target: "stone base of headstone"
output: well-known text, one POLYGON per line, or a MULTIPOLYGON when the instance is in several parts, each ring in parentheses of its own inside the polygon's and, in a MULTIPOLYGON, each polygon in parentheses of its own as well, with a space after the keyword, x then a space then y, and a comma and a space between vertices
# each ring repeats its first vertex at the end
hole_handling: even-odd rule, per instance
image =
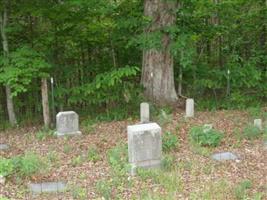
POLYGON ((218 153, 214 154, 211 156, 213 160, 220 161, 234 160, 238 160, 238 156, 230 152, 221 152, 223 153, 218 153))
POLYGON ((56 130, 55 135, 59 137, 66 136, 72 136, 81 135, 82 134, 81 131, 71 132, 65 133, 57 132, 56 130))
POLYGON ((9 148, 10 147, 6 144, 0 144, 0 150, 8 150, 9 148))
POLYGON ((131 166, 131 170, 130 170, 132 175, 135 175, 136 169, 137 168, 141 167, 142 168, 159 168, 161 164, 162 151, 161 130, 161 129, 159 125, 155 123, 149 123, 147 124, 142 124, 130 126, 127 127, 128 141, 128 148, 129 162, 131 166))
POLYGON ((46 193, 60 192, 64 192, 66 188, 66 184, 62 182, 43 182, 45 183, 29 184, 29 189, 33 194, 46 193))

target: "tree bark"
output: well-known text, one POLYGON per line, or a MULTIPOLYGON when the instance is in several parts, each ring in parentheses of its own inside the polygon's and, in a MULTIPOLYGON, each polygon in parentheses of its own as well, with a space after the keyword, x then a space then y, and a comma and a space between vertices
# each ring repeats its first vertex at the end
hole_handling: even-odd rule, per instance
POLYGON ((41 87, 42 103, 43 113, 44 125, 45 127, 49 127, 50 125, 50 117, 49 108, 48 93, 47 80, 46 78, 42 78, 41 83, 41 87))
POLYGON ((162 33, 161 43, 162 47, 161 49, 154 48, 143 51, 143 58, 142 75, 141 82, 145 89, 145 96, 150 100, 158 104, 162 105, 171 104, 175 103, 178 99, 175 89, 174 81, 173 62, 173 58, 170 51, 170 45, 171 41, 170 37, 168 33, 164 32, 164 28, 173 25, 175 22, 175 17, 174 10, 177 4, 173 1, 157 0, 144 0, 144 15, 152 19, 150 26, 145 30, 147 34, 152 33, 156 31, 161 31, 162 33))
MULTIPOLYGON (((8 39, 7 38, 6 32, 7 22, 8 24, 7 7, 6 2, 3 3, 5 3, 3 12, 1 14, 0 21, 0 25, 2 41, 4 57, 8 59, 9 55, 8 39)), ((10 124, 13 126, 17 125, 16 114, 15 116, 13 100, 11 93, 11 89, 7 84, 5 87, 6 95, 6 99, 8 115, 10 124)))

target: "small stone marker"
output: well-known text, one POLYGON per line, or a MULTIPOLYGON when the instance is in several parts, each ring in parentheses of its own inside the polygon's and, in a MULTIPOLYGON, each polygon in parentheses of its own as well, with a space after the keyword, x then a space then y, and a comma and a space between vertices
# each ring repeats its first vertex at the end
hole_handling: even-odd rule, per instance
POLYGON ((145 102, 144 102, 140 104, 140 117, 141 123, 149 123, 150 119, 150 117, 149 104, 145 102))
POLYGON ((6 180, 6 178, 4 176, 0 175, 0 185, 4 185, 6 180))
POLYGON ((81 133, 79 130, 79 119, 78 114, 73 111, 68 111, 64 112, 59 112, 56 116, 56 134, 57 136, 72 135, 80 135, 81 133))
POLYGON ((151 168, 156 168, 160 167, 162 154, 161 127, 156 123, 149 123, 145 124, 142 124, 129 126, 127 127, 128 143, 128 149, 129 161, 131 165, 131 174, 134 175, 136 170, 136 167, 151 168))
POLYGON ((9 146, 6 144, 0 144, 0 150, 5 150, 9 149, 9 146))
POLYGON ((62 182, 43 182, 45 183, 35 184, 29 184, 29 188, 30 190, 33 194, 44 193, 59 192, 63 192, 66 188, 66 184, 62 182))
POLYGON ((262 119, 255 119, 254 122, 254 126, 258 128, 259 130, 263 130, 262 123, 262 119))
POLYGON ((213 125, 211 124, 204 124, 203 128, 203 132, 206 133, 210 131, 211 129, 212 131, 213 125))
POLYGON ((186 102, 186 117, 194 117, 194 99, 187 99, 186 102))
POLYGON ((238 160, 238 157, 234 154, 230 152, 225 152, 221 153, 217 153, 212 155, 212 159, 219 161, 234 160, 238 160))

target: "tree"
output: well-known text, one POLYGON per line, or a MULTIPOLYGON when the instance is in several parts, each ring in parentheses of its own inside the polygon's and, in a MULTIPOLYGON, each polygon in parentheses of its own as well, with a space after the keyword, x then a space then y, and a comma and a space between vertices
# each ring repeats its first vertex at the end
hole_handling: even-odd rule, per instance
MULTIPOLYGON (((1 13, 0 21, 0 25, 2 41, 4 57, 8 62, 9 53, 8 40, 6 31, 7 27, 8 20, 7 7, 7 1, 4 1, 4 7, 2 12, 1 13)), ((11 90, 9 85, 7 85, 5 86, 6 96, 7 108, 9 120, 10 124, 13 126, 17 124, 16 116, 15 114, 13 100, 11 93, 11 90)))
POLYGON ((162 105, 167 104, 171 104, 175 103, 178 99, 175 89, 174 79, 173 64, 173 58, 171 54, 170 47, 171 41, 169 33, 165 30, 169 27, 175 24, 175 9, 177 4, 173 1, 153 0, 145 0, 144 5, 144 12, 145 16, 151 18, 151 22, 145 31, 148 35, 151 34, 160 34, 161 48, 154 47, 147 49, 143 50, 143 61, 141 82, 145 89, 145 96, 152 101, 162 105))

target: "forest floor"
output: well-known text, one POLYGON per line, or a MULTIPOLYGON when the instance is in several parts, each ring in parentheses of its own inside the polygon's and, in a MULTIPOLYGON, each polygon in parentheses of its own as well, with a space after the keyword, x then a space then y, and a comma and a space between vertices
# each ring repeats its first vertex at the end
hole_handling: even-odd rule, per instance
MULTIPOLYGON (((240 138, 243 128, 254 120, 249 112, 241 111, 216 111, 212 112, 197 112, 195 118, 185 120, 183 112, 176 112, 157 122, 162 125, 163 134, 169 131, 176 135, 179 139, 178 147, 170 152, 163 155, 173 158, 168 160, 171 169, 144 172, 132 177, 109 164, 108 157, 110 150, 118 147, 116 152, 122 161, 127 140, 126 126, 138 123, 133 120, 118 121, 105 123, 98 123, 88 128, 81 127, 82 136, 56 138, 52 136, 45 136, 40 134, 39 127, 33 127, 8 130, 0 133, 0 143, 10 144, 10 149, 6 151, 0 151, 0 156, 8 158, 30 152, 34 152, 46 159, 49 166, 44 173, 26 178, 13 177, 8 178, 5 185, 0 185, 0 196, 10 199, 36 199, 40 200, 51 199, 104 199, 104 197, 111 199, 219 199, 267 199, 267 146, 263 141, 267 138, 261 137, 254 140, 248 140, 240 138), (212 123, 214 128, 224 132, 224 138, 220 146, 213 148, 196 148, 188 141, 188 133, 191 126, 207 124, 212 123), (67 183, 67 190, 61 193, 51 194, 32 195, 27 188, 28 183, 50 182, 48 181, 62 181, 67 183), (219 162, 211 159, 210 154, 229 150, 239 156, 241 160, 219 162), (89 149, 96 149, 88 154, 89 149)), ((266 109, 262 111, 266 117, 266 109)))

